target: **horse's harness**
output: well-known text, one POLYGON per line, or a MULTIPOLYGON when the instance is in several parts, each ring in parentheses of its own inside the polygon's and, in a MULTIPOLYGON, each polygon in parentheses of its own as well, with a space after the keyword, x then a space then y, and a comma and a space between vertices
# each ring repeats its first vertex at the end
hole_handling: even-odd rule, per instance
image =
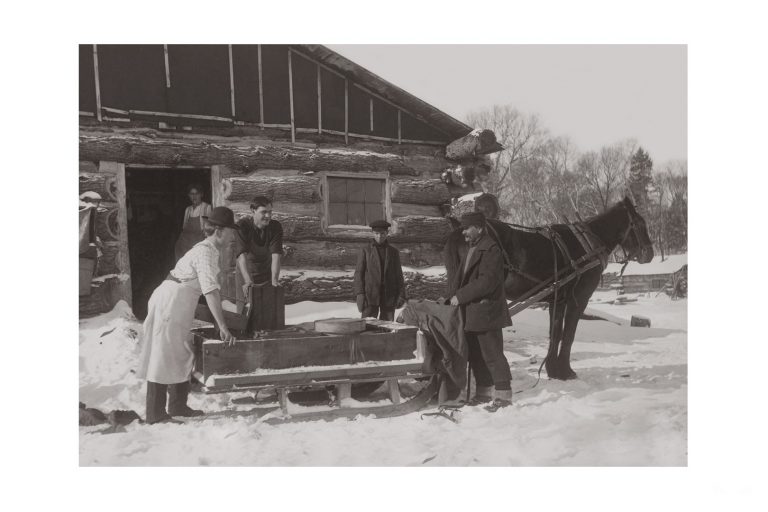
MULTIPOLYGON (((489 221, 486 225, 500 246, 506 270, 515 273, 536 284, 510 308, 510 315, 515 314, 557 290, 586 272, 598 266, 602 269, 606 268, 609 251, 602 242, 592 231, 586 223, 579 222, 566 225, 581 245, 584 251, 583 255, 574 259, 561 235, 550 226, 542 227, 529 227, 508 223, 504 223, 511 227, 537 233, 548 239, 552 243, 555 266, 552 277, 545 280, 540 279, 524 271, 513 263, 502 243, 499 234, 489 221), (562 269, 557 269, 557 249, 569 264, 562 269)), ((636 231, 636 225, 632 214, 623 206, 628 217, 629 223, 618 244, 622 246, 631 232, 635 236, 639 246, 639 236, 636 231)), ((622 272, 631 258, 625 250, 625 259, 622 272)))

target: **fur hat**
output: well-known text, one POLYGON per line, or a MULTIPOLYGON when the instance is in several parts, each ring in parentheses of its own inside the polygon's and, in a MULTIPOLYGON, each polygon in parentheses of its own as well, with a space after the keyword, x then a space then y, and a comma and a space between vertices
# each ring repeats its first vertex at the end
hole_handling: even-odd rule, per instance
POLYGON ((480 228, 485 228, 485 216, 480 212, 470 212, 465 214, 461 216, 460 223, 462 228, 466 228, 472 226, 476 226, 480 228))

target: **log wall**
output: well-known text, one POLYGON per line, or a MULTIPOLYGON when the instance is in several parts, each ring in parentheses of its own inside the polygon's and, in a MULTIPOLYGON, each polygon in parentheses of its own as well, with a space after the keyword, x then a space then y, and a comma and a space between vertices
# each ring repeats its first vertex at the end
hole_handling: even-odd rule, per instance
MULTIPOLYGON (((363 227, 328 228, 324 200, 325 177, 329 175, 374 176, 388 180, 389 213, 392 223, 391 242, 400 249, 403 264, 416 267, 442 264, 441 252, 444 239, 450 229, 450 223, 443 216, 454 196, 465 191, 448 186, 440 175, 453 164, 445 158, 444 148, 411 144, 393 145, 367 141, 345 146, 330 142, 315 141, 290 144, 260 136, 226 136, 192 133, 166 132, 144 128, 120 128, 80 125, 80 192, 97 191, 104 198, 97 214, 97 234, 101 240, 103 252, 96 275, 120 274, 127 266, 121 259, 121 244, 127 244, 119 227, 118 175, 99 162, 119 162, 127 167, 153 166, 174 168, 180 166, 212 167, 214 202, 232 208, 238 218, 250 214, 249 203, 254 195, 264 195, 273 199, 274 217, 283 225, 285 240, 284 269, 352 269, 360 250, 371 238, 370 229, 363 227)), ((349 279, 341 279, 335 286, 313 286, 309 283, 285 283, 288 300, 351 300, 351 273, 349 279)), ((412 279, 415 298, 425 298, 437 285, 416 275, 412 279)), ((92 298, 93 305, 81 305, 81 312, 92 312, 105 307, 114 293, 92 298)), ((222 269, 232 275, 235 266, 223 264, 222 269)))

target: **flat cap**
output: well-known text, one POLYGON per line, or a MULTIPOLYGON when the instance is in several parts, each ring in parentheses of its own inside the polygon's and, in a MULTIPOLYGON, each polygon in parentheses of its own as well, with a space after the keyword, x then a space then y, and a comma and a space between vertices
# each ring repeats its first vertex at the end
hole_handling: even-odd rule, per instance
POLYGON ((470 212, 461 216, 460 223, 462 228, 466 228, 470 226, 476 226, 481 228, 485 227, 485 216, 480 212, 470 212))
POLYGON ((392 225, 388 222, 384 220, 377 220, 370 223, 370 228, 374 230, 386 230, 390 228, 391 226, 392 225))

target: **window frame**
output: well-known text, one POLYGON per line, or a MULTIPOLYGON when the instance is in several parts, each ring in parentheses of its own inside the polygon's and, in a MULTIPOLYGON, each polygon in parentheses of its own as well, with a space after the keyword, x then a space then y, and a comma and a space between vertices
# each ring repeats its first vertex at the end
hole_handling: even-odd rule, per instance
POLYGON ((390 181, 389 173, 385 172, 345 172, 339 171, 324 173, 322 181, 322 188, 323 206, 324 214, 322 218, 322 227, 325 232, 337 232, 348 231, 367 233, 369 230, 369 226, 358 225, 330 224, 330 190, 328 178, 361 179, 371 179, 382 180, 384 183, 384 208, 385 220, 392 222, 391 204, 390 181))

